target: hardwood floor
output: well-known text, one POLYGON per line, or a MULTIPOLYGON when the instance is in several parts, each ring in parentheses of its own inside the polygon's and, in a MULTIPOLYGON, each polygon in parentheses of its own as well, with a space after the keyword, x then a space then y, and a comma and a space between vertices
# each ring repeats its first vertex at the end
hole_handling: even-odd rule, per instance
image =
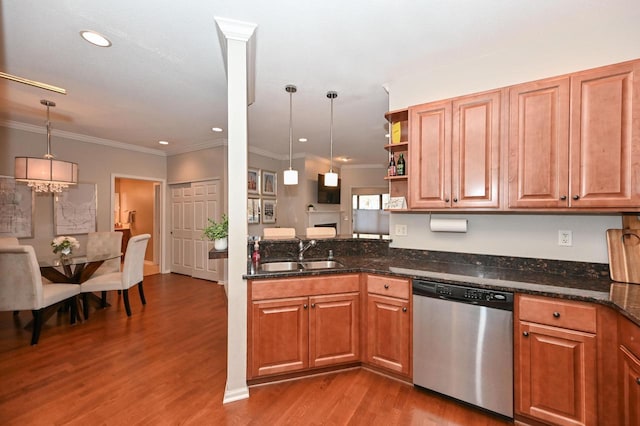
POLYGON ((146 306, 142 306, 136 291, 131 292, 132 317, 127 319, 122 302, 113 291, 109 295, 112 307, 91 312, 89 320, 70 327, 68 313, 57 313, 44 325, 39 345, 30 347, 30 332, 22 328, 31 318, 31 312, 22 312, 15 318, 11 312, 0 312, 0 423, 4 425, 81 425, 94 424, 117 425, 345 425, 504 425, 510 423, 363 369, 358 369, 293 381, 250 388, 250 399, 222 405, 226 376, 226 305, 223 287, 218 284, 174 274, 145 276, 146 306))

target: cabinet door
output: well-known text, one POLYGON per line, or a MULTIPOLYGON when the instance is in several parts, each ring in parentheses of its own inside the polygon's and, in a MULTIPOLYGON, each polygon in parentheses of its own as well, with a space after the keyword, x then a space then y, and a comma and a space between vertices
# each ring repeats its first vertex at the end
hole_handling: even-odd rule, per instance
POLYGON ((475 207, 496 208, 500 206, 499 197, 500 150, 501 130, 501 91, 490 92, 454 99, 452 104, 453 114, 452 147, 451 151, 452 169, 452 182, 451 206, 462 208, 475 207))
POLYGON ((570 142, 571 198, 570 202, 572 207, 632 207, 637 208, 640 202, 640 60, 601 68, 576 74, 571 77, 571 137, 570 142))
POLYGON ((596 339, 594 334, 519 321, 519 343, 516 355, 516 412, 556 425, 597 425, 596 382, 596 339))
POLYGON ((309 345, 310 367, 318 367, 349 362, 359 361, 359 293, 354 293, 346 294, 319 296, 310 297, 309 324, 309 345))
POLYGON ((410 321, 409 302, 405 300, 368 294, 368 307, 367 315, 368 319, 367 346, 367 360, 370 364, 386 368, 392 371, 407 375, 409 374, 410 351, 410 321))
POLYGON ((508 156, 508 208, 552 208, 569 206, 569 164, 568 159, 569 151, 569 77, 552 79, 518 85, 510 88, 510 110, 508 156))
POLYGON ((621 375, 620 388, 620 407, 622 408, 621 419, 621 424, 628 425, 640 425, 640 360, 629 351, 623 345, 619 347, 620 354, 621 375))
POLYGON ((252 355, 252 377, 301 370, 308 367, 308 297, 296 298, 252 302, 252 327, 251 331, 252 355))
POLYGON ((410 109, 409 125, 411 134, 410 139, 410 149, 408 174, 409 196, 409 208, 442 208, 450 206, 451 187, 451 101, 440 102, 415 106, 410 109))

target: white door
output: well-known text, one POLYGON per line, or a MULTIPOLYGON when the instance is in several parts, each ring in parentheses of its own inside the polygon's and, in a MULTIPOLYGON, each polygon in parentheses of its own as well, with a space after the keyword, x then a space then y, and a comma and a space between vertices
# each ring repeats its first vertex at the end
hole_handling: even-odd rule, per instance
POLYGON ((219 201, 220 197, 220 184, 218 180, 213 181, 199 182, 190 184, 193 192, 194 230, 193 241, 194 239, 194 264, 192 277, 216 281, 221 280, 223 276, 220 272, 223 267, 223 260, 210 260, 208 257, 209 252, 213 247, 214 243, 203 237, 203 230, 208 224, 208 218, 220 221, 222 213, 219 201))
POLYGON ((172 254, 171 271, 199 278, 216 281, 222 279, 223 262, 219 260, 208 260, 208 253, 213 244, 202 237, 202 233, 209 217, 219 221, 221 215, 220 198, 220 184, 218 180, 190 183, 171 186, 172 223, 171 230, 171 246, 172 254))

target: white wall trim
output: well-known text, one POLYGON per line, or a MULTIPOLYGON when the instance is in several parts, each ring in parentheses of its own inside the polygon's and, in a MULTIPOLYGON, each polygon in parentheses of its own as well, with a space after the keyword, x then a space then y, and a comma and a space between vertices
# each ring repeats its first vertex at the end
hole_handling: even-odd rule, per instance
POLYGON ((231 390, 226 389, 223 398, 223 404, 245 399, 249 398, 249 388, 245 386, 244 388, 240 388, 231 390))
MULTIPOLYGON (((168 155, 163 151, 139 146, 116 141, 79 134, 71 132, 53 129, 51 135, 69 139, 84 142, 107 146, 120 149, 145 153, 165 157, 168 155)), ((43 127, 14 121, 0 120, 0 126, 39 134, 46 134, 46 129, 43 127)))

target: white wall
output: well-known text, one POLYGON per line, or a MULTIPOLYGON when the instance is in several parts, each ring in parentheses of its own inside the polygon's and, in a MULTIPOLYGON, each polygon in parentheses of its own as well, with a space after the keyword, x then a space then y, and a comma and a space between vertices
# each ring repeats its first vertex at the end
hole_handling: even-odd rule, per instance
MULTIPOLYGON (((574 41, 563 40, 543 48, 531 49, 523 48, 497 52, 493 55, 475 58, 472 53, 457 62, 440 63, 427 71, 417 70, 396 76, 390 83, 390 109, 395 110, 418 104, 582 70, 633 59, 640 58, 640 45, 630 40, 640 40, 640 25, 635 24, 619 29, 611 28, 606 38, 602 29, 593 32, 593 36, 599 38, 592 44, 579 37, 574 41)), ((465 234, 431 233, 428 229, 429 214, 404 214, 392 213, 390 219, 392 247, 398 247, 540 258, 608 263, 605 230, 609 228, 621 228, 620 215, 533 215, 509 214, 463 215, 469 219, 469 232, 465 234), (557 246, 557 231, 566 229, 573 231, 573 247, 561 247, 557 246), (394 236, 395 224, 407 224, 409 233, 407 237, 394 236)))
MULTIPOLYGON (((99 231, 107 231, 111 229, 113 219, 110 205, 111 201, 111 173, 117 173, 125 175, 166 179, 166 156, 157 155, 119 149, 103 145, 68 139, 56 136, 55 131, 52 137, 52 152, 59 159, 78 163, 80 183, 97 183, 97 227, 99 231)), ((14 156, 25 156, 42 157, 46 152, 46 135, 0 126, 0 175, 14 176, 14 156)), ((34 218, 35 223, 34 238, 21 239, 21 243, 32 245, 40 257, 51 253, 50 241, 53 237, 53 199, 51 194, 36 194, 34 218)), ((86 240, 86 235, 79 237, 82 248, 86 240)), ((163 232, 167 235, 167 229, 163 232)))

